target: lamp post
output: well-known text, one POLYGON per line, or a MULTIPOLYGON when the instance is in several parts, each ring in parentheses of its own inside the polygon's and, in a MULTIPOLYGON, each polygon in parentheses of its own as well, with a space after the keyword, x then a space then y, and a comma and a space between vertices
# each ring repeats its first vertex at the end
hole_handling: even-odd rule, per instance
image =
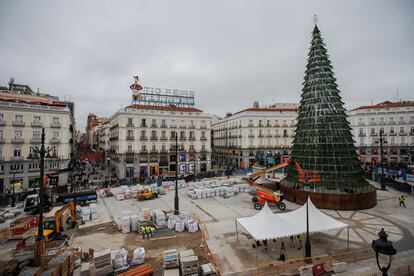
POLYGON ((308 208, 309 198, 309 193, 307 190, 307 194, 306 211, 306 233, 305 250, 305 257, 310 258, 311 256, 311 245, 309 237, 309 212, 308 208))
POLYGON ((13 177, 12 190, 12 196, 11 207, 15 207, 15 172, 16 174, 15 170, 13 173, 13 177))
POLYGON ((107 166, 107 170, 108 176, 107 175, 108 179, 108 186, 109 188, 110 180, 110 157, 107 157, 107 162, 108 160, 107 164, 108 162, 107 166))
POLYGON ((388 275, 388 271, 391 265, 392 260, 392 256, 396 254, 397 253, 395 248, 393 247, 392 242, 387 239, 388 235, 384 230, 384 228, 381 228, 381 231, 378 233, 379 239, 375 240, 372 241, 372 247, 376 254, 376 259, 378 267, 382 273, 383 276, 387 276, 388 275), (389 258, 388 265, 386 266, 381 267, 380 263, 379 262, 379 254, 383 254, 384 255, 389 256, 389 258))
POLYGON ((385 138, 383 138, 383 132, 384 131, 380 130, 380 138, 375 141, 375 143, 380 144, 381 158, 381 179, 380 177, 381 190, 386 190, 386 185, 384 179, 384 161, 383 148, 383 144, 386 144, 387 142, 385 138))
POLYGON ((175 149, 176 161, 175 181, 175 188, 174 207, 174 213, 175 215, 179 215, 179 207, 178 188, 178 151, 179 147, 181 150, 182 145, 178 145, 178 136, 176 132, 175 139, 175 144, 172 145, 172 148, 175 149))
POLYGON ((45 131, 42 127, 41 140, 41 144, 40 148, 36 147, 30 147, 30 151, 29 155, 26 159, 40 159, 40 186, 39 193, 38 212, 39 216, 38 223, 38 233, 36 241, 36 246, 34 259, 36 267, 40 265, 41 257, 44 250, 43 222, 44 186, 44 164, 45 158, 56 158, 56 147, 49 147, 45 148, 45 131), (52 151, 52 155, 50 154, 52 151))

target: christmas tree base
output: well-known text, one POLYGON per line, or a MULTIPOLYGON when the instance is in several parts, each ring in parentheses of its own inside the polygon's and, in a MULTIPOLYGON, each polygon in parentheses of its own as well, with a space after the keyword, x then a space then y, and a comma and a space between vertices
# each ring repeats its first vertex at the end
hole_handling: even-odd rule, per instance
POLYGON ((301 185, 296 185, 285 180, 280 184, 280 190, 286 200, 298 204, 302 205, 306 202, 308 193, 315 207, 322 209, 337 210, 345 210, 350 211, 368 209, 375 207, 377 203, 377 195, 375 187, 368 185, 366 191, 357 193, 349 193, 337 191, 323 192, 311 189, 307 190, 303 189, 301 185))

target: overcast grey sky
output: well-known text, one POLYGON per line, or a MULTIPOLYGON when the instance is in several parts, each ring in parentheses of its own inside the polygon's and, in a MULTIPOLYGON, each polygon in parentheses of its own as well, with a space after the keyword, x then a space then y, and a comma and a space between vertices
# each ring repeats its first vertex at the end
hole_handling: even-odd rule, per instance
POLYGON ((225 1, 221 0, 195 1, 19 1, 0 1, 0 85, 7 85, 10 77, 15 77, 17 83, 29 84, 31 88, 75 101, 77 126, 84 129, 88 112, 103 116, 110 116, 121 106, 126 106, 132 101, 129 88, 133 75, 139 75, 143 86, 195 90, 196 106, 212 114, 222 115, 251 106, 256 98, 262 105, 277 102, 295 102, 299 100, 313 25, 313 14, 319 15, 319 26, 328 49, 342 96, 348 108, 385 100, 396 100, 398 84, 400 99, 414 100, 414 1, 349 1, 225 1))

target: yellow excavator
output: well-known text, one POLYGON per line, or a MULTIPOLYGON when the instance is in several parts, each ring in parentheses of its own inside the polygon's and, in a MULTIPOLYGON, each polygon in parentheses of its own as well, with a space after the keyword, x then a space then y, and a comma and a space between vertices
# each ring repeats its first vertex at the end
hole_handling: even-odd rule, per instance
MULTIPOLYGON (((76 224, 76 206, 73 200, 68 203, 68 204, 62 207, 54 207, 47 215, 44 220, 43 227, 44 225, 43 235, 46 242, 52 241, 58 239, 66 238, 68 237, 62 233, 69 228, 74 228, 76 224)), ((35 234, 36 240, 38 235, 37 230, 35 234)))

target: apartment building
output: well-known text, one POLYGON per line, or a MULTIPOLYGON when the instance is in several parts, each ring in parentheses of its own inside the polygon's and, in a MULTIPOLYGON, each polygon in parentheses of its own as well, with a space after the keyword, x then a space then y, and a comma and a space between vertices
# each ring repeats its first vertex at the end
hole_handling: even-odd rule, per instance
POLYGON ((38 186, 40 177, 39 160, 31 160, 27 158, 30 152, 30 147, 39 147, 41 140, 41 132, 44 127, 46 136, 46 146, 54 147, 58 158, 54 159, 47 159, 45 163, 45 172, 51 175, 49 185, 65 185, 68 179, 68 173, 59 173, 59 170, 67 168, 70 160, 73 147, 73 140, 74 118, 72 111, 74 110, 73 103, 59 101, 58 97, 31 91, 30 86, 15 84, 13 79, 9 82, 9 87, 0 87, 0 193, 4 193, 7 189, 11 191, 14 185, 15 192, 38 186))
POLYGON ((383 139, 383 156, 386 163, 395 165, 400 164, 410 165, 414 163, 414 101, 406 101, 394 102, 386 101, 373 105, 361 106, 349 111, 349 118, 355 140, 355 144, 359 153, 361 161, 376 164, 381 161, 380 140, 380 131, 383 139))
POLYGON ((211 116, 193 107, 183 107, 172 105, 133 104, 121 109, 109 118, 110 163, 113 170, 119 178, 148 177, 176 173, 176 156, 175 147, 177 136, 178 144, 178 167, 179 174, 194 174, 210 170, 211 164, 211 116))
POLYGON ((234 166, 240 168, 248 168, 254 165, 257 150, 272 154, 274 156, 279 156, 281 161, 289 157, 290 149, 292 145, 297 115, 298 104, 292 103, 281 103, 266 107, 259 107, 257 101, 253 107, 242 110, 233 114, 229 114, 224 118, 215 122, 213 126, 213 159, 216 164, 223 166, 234 166))

